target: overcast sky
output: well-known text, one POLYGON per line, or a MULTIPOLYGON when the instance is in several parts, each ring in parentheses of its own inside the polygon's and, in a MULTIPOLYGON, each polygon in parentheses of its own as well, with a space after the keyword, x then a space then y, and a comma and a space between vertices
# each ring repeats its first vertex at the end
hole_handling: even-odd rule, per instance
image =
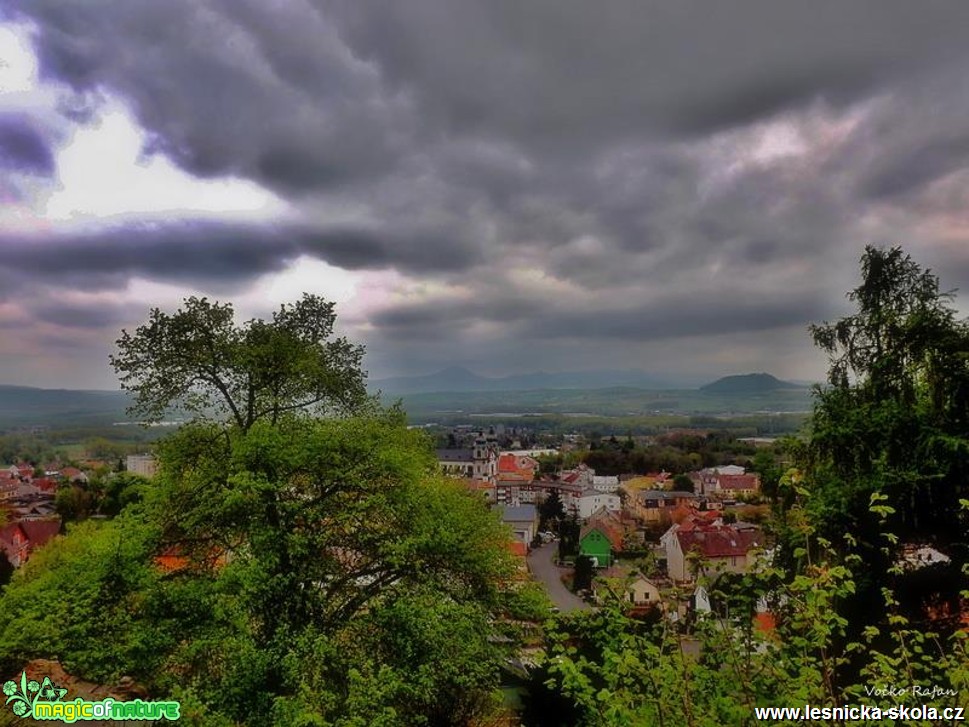
POLYGON ((0 384, 116 388, 107 359, 120 330, 143 322, 151 305, 173 310, 190 294, 234 301, 241 317, 260 316, 310 290, 337 301, 344 332, 367 345, 371 376, 420 373, 459 364, 489 376, 544 370, 641 369, 684 383, 755 370, 795 379, 820 378, 825 364, 810 343, 807 324, 844 314, 864 244, 900 245, 940 275, 943 287, 969 289, 969 2, 700 0, 406 0, 5 0, 0 5, 0 384))

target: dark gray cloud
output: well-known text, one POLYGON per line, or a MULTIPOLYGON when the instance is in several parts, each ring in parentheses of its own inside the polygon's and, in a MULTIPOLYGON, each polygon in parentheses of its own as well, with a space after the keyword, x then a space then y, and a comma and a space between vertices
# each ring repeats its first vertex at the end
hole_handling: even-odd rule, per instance
POLYGON ((833 0, 804 4, 751 0, 741 3, 671 2, 631 0, 610 3, 608 8, 581 0, 498 1, 485 4, 444 0, 417 0, 403 5, 389 0, 366 4, 345 0, 334 4, 352 47, 365 58, 374 59, 394 86, 419 94, 422 108, 445 119, 451 129, 501 130, 506 134, 600 142, 656 130, 674 135, 702 133, 762 118, 818 96, 843 103, 863 95, 885 80, 957 55, 965 58, 969 8, 955 0, 916 5, 899 0, 844 3, 833 0))
POLYGON ((243 174, 285 191, 337 185, 392 169, 421 145, 442 137, 512 138, 537 150, 584 154, 618 142, 653 136, 697 135, 763 118, 818 98, 843 105, 864 97, 891 80, 955 58, 965 60, 969 39, 969 6, 957 1, 914 4, 900 0, 793 4, 759 0, 736 4, 624 0, 605 9, 579 0, 481 3, 427 0, 406 3, 300 2, 266 4, 247 0, 182 0, 161 4, 147 0, 75 4, 44 0, 18 5, 39 24, 38 47, 45 72, 80 89, 108 88, 128 98, 144 126, 156 134, 156 146, 196 174, 243 174))
POLYGON ((101 88, 125 97, 143 125, 153 135, 152 150, 167 154, 184 168, 200 176, 232 174, 251 177, 280 190, 326 187, 386 169, 398 154, 398 142, 386 127, 385 116, 393 111, 394 100, 382 97, 375 71, 353 58, 340 40, 332 23, 304 3, 278 4, 182 0, 161 4, 145 0, 72 6, 61 3, 23 4, 22 11, 39 25, 38 48, 43 72, 83 92, 101 88))
POLYGON ((49 142, 45 136, 31 121, 27 116, 0 114, 0 168, 10 171, 16 171, 49 176, 54 173, 54 159, 49 142))
MULTIPOLYGON (((0 264, 25 281, 42 275, 88 290, 121 287, 133 276, 232 292, 306 254, 350 270, 398 270, 406 280, 435 283, 356 322, 366 327, 385 369, 467 358, 491 360, 494 367, 523 365, 522 342, 541 343, 535 365, 569 369, 571 360, 595 363, 594 347, 627 345, 639 355, 661 340, 703 359, 699 338, 735 335, 744 344, 719 343, 737 362, 771 356, 773 335, 784 337, 776 360, 797 366, 790 332, 842 310, 864 244, 903 244, 942 273, 944 287, 969 285, 969 3, 959 0, 823 0, 811 3, 622 0, 606 5, 577 0, 409 1, 298 0, 268 4, 247 0, 102 0, 97 4, 15 0, 22 16, 34 21, 42 72, 76 91, 61 103, 78 124, 95 117, 99 94, 121 97, 150 136, 148 152, 163 154, 197 177, 236 176, 254 180, 288 201, 298 221, 260 224, 201 221, 132 222, 49 236, 0 233, 0 264)), ((111 313, 67 312, 54 301, 39 314, 77 326, 111 325, 111 313)))
POLYGON ((694 296, 674 295, 654 301, 648 305, 554 313, 530 318, 524 332, 529 339, 573 339, 579 331, 582 338, 591 340, 612 339, 619 341, 667 341, 688 337, 719 335, 726 331, 737 333, 754 333, 805 325, 805 321, 819 320, 838 308, 821 295, 786 296, 782 299, 765 299, 760 296, 746 297, 742 289, 722 290, 698 299, 694 296))
POLYGON ((103 301, 84 303, 49 300, 42 302, 31 309, 35 321, 49 323, 67 328, 88 329, 119 329, 121 325, 130 322, 132 313, 130 305, 110 303, 103 301))
POLYGON ((554 297, 506 295, 499 290, 460 300, 438 300, 430 303, 396 306, 368 319, 386 336, 397 340, 437 339, 456 336, 475 323, 497 323, 510 339, 541 345, 558 340, 582 340, 599 343, 604 340, 646 343, 701 336, 720 335, 727 331, 735 333, 755 333, 798 326, 803 329, 808 323, 836 315, 844 309, 841 301, 815 290, 787 291, 785 295, 766 295, 760 290, 749 291, 745 285, 721 286, 703 291, 666 291, 636 300, 604 301, 592 307, 583 305, 569 296, 554 297))
MULTIPOLYGON (((467 266, 476 253, 437 231, 370 231, 362 229, 313 227, 306 225, 235 224, 203 219, 192 220, 136 222, 99 227, 71 234, 0 233, 0 268, 25 271, 19 285, 28 285, 35 281, 61 282, 88 290, 119 288, 134 276, 225 290, 237 289, 267 273, 277 272, 302 255, 310 255, 347 269, 395 267, 407 271, 445 271, 467 266)), ((10 277, 7 293, 17 284, 15 276, 10 277)))

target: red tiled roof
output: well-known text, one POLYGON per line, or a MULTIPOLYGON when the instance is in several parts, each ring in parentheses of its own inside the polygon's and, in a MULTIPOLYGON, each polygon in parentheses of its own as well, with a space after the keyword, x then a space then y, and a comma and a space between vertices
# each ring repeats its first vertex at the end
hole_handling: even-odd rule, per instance
POLYGON ((731 475, 724 474, 718 476, 719 485, 720 489, 727 490, 755 490, 759 489, 759 477, 753 474, 731 475))
POLYGON ((728 526, 711 527, 690 529, 684 531, 681 527, 676 533, 682 551, 686 553, 695 550, 701 553, 705 558, 716 558, 744 556, 753 548, 763 543, 762 533, 754 530, 740 531, 728 526))
POLYGON ((15 524, 23 531, 31 543, 33 548, 39 548, 59 533, 61 526, 60 519, 56 520, 46 520, 26 521, 20 522, 15 524))
POLYGON ((186 567, 189 562, 187 558, 183 556, 168 554, 162 554, 155 557, 154 562, 163 572, 168 573, 177 571, 186 567))
MULTIPOLYGON (((706 511, 702 511, 690 510, 679 524, 679 532, 687 532, 711 527, 712 523, 720 517, 720 513, 712 510, 706 511)), ((674 522, 680 508, 674 511, 674 522)))
POLYGON ((12 553, 15 547, 14 543, 17 533, 27 542, 30 553, 40 548, 59 533, 61 525, 59 518, 58 520, 28 520, 10 523, 0 529, 0 546, 12 553))
MULTIPOLYGON (((166 548, 160 553, 154 557, 154 564, 166 573, 170 573, 184 569, 192 565, 192 561, 177 544, 166 548)), ((208 567, 223 567, 227 561, 225 554, 217 549, 212 548, 209 557, 203 561, 208 567)))

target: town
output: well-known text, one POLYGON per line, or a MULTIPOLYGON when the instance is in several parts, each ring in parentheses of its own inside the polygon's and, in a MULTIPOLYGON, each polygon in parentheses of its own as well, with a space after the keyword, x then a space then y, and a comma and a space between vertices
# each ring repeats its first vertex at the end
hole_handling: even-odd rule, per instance
MULTIPOLYGON (((675 584, 680 592, 685 584, 698 589, 686 602, 710 609, 702 582, 722 572, 743 573, 754 557, 768 546, 759 524, 766 516, 761 490, 761 476, 733 463, 674 475, 668 472, 599 476, 587 465, 544 472, 539 459, 551 463, 559 452, 548 449, 500 451, 496 431, 483 432, 451 431, 449 440, 463 439, 469 447, 436 450, 441 470, 462 480, 469 489, 480 494, 510 528, 513 535, 512 552, 537 566, 536 573, 556 579, 564 577, 574 589, 595 604, 601 587, 618 588, 634 607, 661 606, 660 588, 675 584), (561 573, 542 568, 539 559, 547 558, 553 552, 556 562, 573 567, 561 573), (561 538, 569 527, 579 532, 567 545, 561 538), (592 569, 584 578, 577 577, 586 558, 592 569), (559 542, 556 549, 547 547, 552 538, 559 542), (642 573, 641 561, 648 563, 648 573, 642 573)), ((547 585, 554 602, 559 585, 550 581, 547 585)), ((568 610, 575 599, 569 598, 554 605, 568 610)), ((672 604, 673 612, 683 612, 678 604, 672 604)))

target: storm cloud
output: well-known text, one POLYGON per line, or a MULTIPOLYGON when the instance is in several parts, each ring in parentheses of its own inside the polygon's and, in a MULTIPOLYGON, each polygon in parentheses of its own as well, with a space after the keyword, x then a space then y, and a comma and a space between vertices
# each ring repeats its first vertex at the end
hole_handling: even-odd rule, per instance
MULTIPOLYGON (((494 373, 594 366, 593 350, 607 345, 628 367, 673 366, 686 355, 696 376, 719 374, 726 365, 802 378, 820 374, 820 364, 804 331, 809 322, 843 313, 864 244, 903 244, 916 258, 941 270, 944 288, 969 286, 969 5, 958 0, 783 3, 761 0, 725 4, 624 0, 606 5, 570 0, 474 3, 451 0, 378 1, 114 0, 86 3, 14 2, 16 18, 29 23, 43 81, 60 88, 59 113, 80 129, 95 123, 104 98, 122 103, 145 133, 144 157, 168 159, 196 179, 248 179, 286 202, 286 213, 269 219, 129 215, 37 229, 0 230, 0 260, 9 298, 42 278, 91 292, 121 290, 135 277, 232 296, 308 257, 354 273, 394 274, 391 289, 347 318, 371 349, 370 364, 380 373, 426 370, 456 362, 494 373), (533 364, 521 358, 527 341, 533 364)), ((33 133, 29 114, 0 127, 0 161, 39 175, 54 176, 57 162, 44 136, 33 133)), ((69 328, 110 328, 118 317, 70 307, 52 291, 35 305, 37 319, 69 328)))
POLYGON ((29 119, 20 116, 0 115, 0 168, 48 176, 54 172, 54 160, 50 146, 44 135, 31 125, 29 119))

